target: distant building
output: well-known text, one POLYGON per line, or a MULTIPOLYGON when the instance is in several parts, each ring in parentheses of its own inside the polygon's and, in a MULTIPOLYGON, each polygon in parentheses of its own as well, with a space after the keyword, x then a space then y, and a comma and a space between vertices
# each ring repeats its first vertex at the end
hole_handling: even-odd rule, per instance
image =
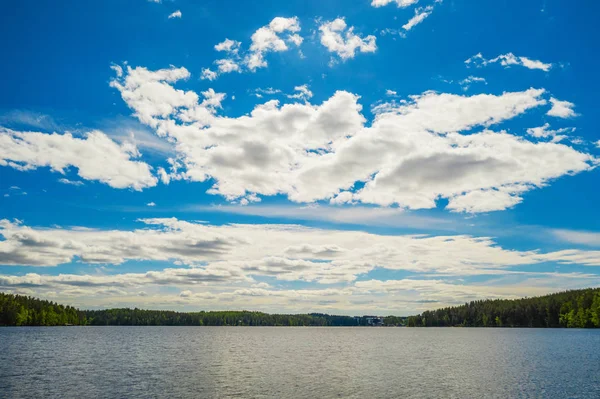
POLYGON ((371 326, 382 326, 384 322, 384 317, 374 316, 363 316, 363 318, 366 322, 366 325, 371 326))

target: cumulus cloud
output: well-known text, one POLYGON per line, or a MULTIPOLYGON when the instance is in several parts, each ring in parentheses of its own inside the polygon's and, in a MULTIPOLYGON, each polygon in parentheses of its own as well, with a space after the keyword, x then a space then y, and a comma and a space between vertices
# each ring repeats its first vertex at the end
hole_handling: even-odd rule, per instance
MULTIPOLYGON (((341 201, 388 206, 393 205, 411 209, 434 208, 438 199, 448 198, 450 210, 476 212, 505 209, 520 202, 522 193, 549 184, 552 179, 591 169, 596 162, 595 158, 568 146, 550 142, 533 142, 507 132, 486 130, 464 134, 459 133, 481 126, 485 128, 520 115, 533 108, 546 104, 545 90, 537 89, 493 95, 464 96, 444 93, 426 92, 399 103, 384 104, 372 124, 368 128, 356 95, 340 90, 321 104, 281 104, 276 99, 257 105, 248 115, 232 118, 216 115, 216 106, 208 107, 208 98, 200 104, 196 93, 176 90, 165 80, 156 82, 154 75, 143 69, 133 70, 115 86, 122 91, 123 97, 139 118, 175 143, 179 156, 173 163, 169 178, 196 181, 215 180, 209 193, 222 195, 230 200, 242 200, 248 196, 284 194, 294 202, 341 201), (139 93, 148 83, 155 87, 150 96, 139 93), (361 189, 352 190, 357 181, 364 184, 361 189), (490 206, 474 205, 472 201, 480 201, 490 206), (163 101, 160 90, 167 94, 163 101)), ((179 74, 183 79, 188 75, 176 68, 155 72, 163 79, 179 74)))
POLYGON ((503 54, 493 59, 485 59, 482 54, 478 53, 464 62, 469 67, 471 66, 480 67, 499 62, 502 66, 507 67, 517 65, 525 67, 529 69, 536 69, 548 72, 554 65, 550 63, 545 63, 525 57, 516 56, 512 53, 503 54))
POLYGON ((203 80, 207 80, 211 81, 215 80, 218 76, 218 73, 208 68, 203 68, 201 74, 201 79, 203 80))
POLYGON ((253 33, 250 46, 247 50, 243 51, 241 46, 241 42, 227 38, 223 41, 215 45, 214 49, 219 52, 223 52, 227 54, 227 58, 219 59, 214 62, 217 67, 216 72, 206 67, 202 72, 202 79, 211 80, 215 80, 220 74, 249 71, 254 72, 259 68, 267 67, 268 64, 265 58, 266 54, 273 52, 281 52, 289 50, 290 46, 298 47, 302 44, 303 38, 297 33, 301 30, 299 21, 297 17, 286 18, 282 17, 276 17, 267 25, 260 28, 253 33))
POLYGON ((239 50, 241 46, 241 42, 229 39, 226 38, 223 42, 221 42, 214 46, 215 50, 218 51, 222 51, 230 53, 238 53, 239 50))
POLYGON ((288 18, 276 17, 269 24, 258 29, 251 37, 251 44, 249 52, 244 61, 247 66, 252 72, 259 68, 267 67, 267 63, 263 56, 270 52, 280 52, 289 50, 288 44, 292 44, 298 47, 304 39, 296 33, 301 30, 299 21, 297 17, 288 18))
POLYGON ((153 176, 149 165, 141 161, 133 160, 141 155, 133 144, 126 142, 119 145, 102 132, 98 131, 89 132, 82 138, 77 138, 69 133, 63 134, 48 134, 36 132, 20 132, 0 127, 0 166, 10 167, 23 171, 46 167, 57 173, 65 174, 70 167, 76 168, 79 177, 86 180, 99 181, 115 188, 131 188, 137 190, 155 186, 157 182, 157 178, 153 176))
POLYGON ((329 52, 334 53, 343 60, 354 58, 357 52, 368 53, 373 53, 377 49, 375 36, 369 35, 363 38, 359 35, 354 33, 354 27, 348 27, 343 18, 338 18, 332 21, 323 22, 319 27, 321 44, 327 48, 329 52))
POLYGON ((579 115, 574 111, 575 104, 567 101, 561 101, 555 98, 551 98, 550 100, 552 107, 547 113, 547 115, 556 117, 561 118, 571 118, 579 115))
POLYGON ((215 65, 216 64, 218 68, 218 72, 222 74, 223 73, 240 72, 241 70, 240 66, 235 60, 231 59, 220 59, 215 61, 215 65))

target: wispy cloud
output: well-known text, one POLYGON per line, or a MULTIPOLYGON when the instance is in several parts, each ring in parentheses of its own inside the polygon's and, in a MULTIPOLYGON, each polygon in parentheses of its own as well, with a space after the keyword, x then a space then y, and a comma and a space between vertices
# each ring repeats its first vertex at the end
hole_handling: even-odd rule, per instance
POLYGON ((557 238, 562 241, 574 244, 589 246, 600 247, 600 232, 581 231, 564 229, 553 229, 549 231, 557 238))
POLYGON ((522 56, 516 56, 512 53, 503 54, 491 59, 486 59, 480 52, 465 61, 467 67, 473 66, 480 67, 495 63, 499 63, 503 66, 507 68, 515 65, 522 66, 529 69, 536 69, 548 72, 554 65, 550 63, 545 63, 541 61, 522 56))
POLYGON ((449 216, 444 218, 429 216, 422 216, 396 208, 383 208, 358 206, 348 207, 342 207, 322 205, 300 206, 280 206, 274 205, 268 206, 244 206, 227 205, 223 206, 190 206, 188 210, 216 212, 271 218, 280 218, 294 220, 324 221, 333 223, 369 226, 379 226, 403 228, 431 228, 439 230, 454 231, 459 219, 449 216))
POLYGON ((49 132, 59 131, 62 127, 53 117, 43 113, 27 110, 21 110, 17 109, 8 111, 0 115, 0 125, 10 127, 24 127, 38 129, 49 132))

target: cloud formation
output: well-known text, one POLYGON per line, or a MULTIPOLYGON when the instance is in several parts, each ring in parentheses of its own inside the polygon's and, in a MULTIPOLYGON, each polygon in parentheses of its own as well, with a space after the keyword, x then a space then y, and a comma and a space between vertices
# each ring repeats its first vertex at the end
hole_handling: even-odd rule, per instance
POLYGON ((555 98, 551 98, 550 102, 552 106, 550 110, 547 113, 547 115, 565 119, 575 117, 579 115, 573 109, 576 104, 566 101, 561 101, 555 98))
POLYGON ((448 209, 457 212, 484 212, 506 209, 521 202, 523 193, 549 184, 552 179, 591 169, 597 161, 594 157, 562 144, 531 141, 504 131, 490 131, 489 127, 546 104, 544 89, 534 89, 497 95, 482 94, 470 96, 431 92, 411 96, 408 101, 379 104, 375 120, 367 127, 357 95, 340 90, 321 104, 281 104, 276 99, 258 105, 247 115, 235 118, 219 116, 216 112, 224 95, 213 92, 200 103, 198 94, 174 89, 170 84, 189 75, 177 67, 151 73, 143 68, 129 69, 127 75, 113 84, 141 121, 156 129, 157 133, 175 143, 179 156, 172 163, 170 178, 197 181, 215 180, 209 193, 222 195, 230 200, 248 201, 258 195, 285 195, 294 202, 331 201, 335 203, 359 203, 415 209, 434 208, 439 198, 449 199, 448 209), (484 130, 461 134, 479 126, 484 130), (153 89, 150 94, 142 94, 150 84, 153 89), (353 189, 355 183, 362 183, 363 188, 353 189))
MULTIPOLYGON (((69 133, 61 134, 48 134, 37 132, 20 132, 0 127, 0 166, 11 167, 18 170, 24 171, 47 167, 53 171, 64 175, 71 167, 76 168, 79 177, 86 180, 102 182, 114 188, 131 188, 137 191, 157 185, 157 178, 153 176, 149 165, 141 161, 133 160, 141 155, 134 144, 126 142, 118 144, 112 140, 105 134, 99 131, 88 132, 83 138, 77 138, 69 133)), ((63 184, 68 181, 64 178, 63 184)))
POLYGON ((325 284, 355 280, 357 275, 366 273, 376 267, 392 270, 402 270, 464 276, 492 273, 514 266, 527 265, 551 261, 600 267, 600 251, 565 250, 556 252, 522 251, 506 250, 498 246, 490 238, 463 236, 418 236, 410 235, 386 236, 355 231, 327 230, 291 225, 213 225, 187 222, 172 218, 142 219, 147 228, 134 230, 101 230, 85 228, 34 228, 6 220, 0 221, 0 234, 5 238, 0 243, 0 265, 55 266, 78 260, 84 263, 118 265, 130 260, 167 261, 201 270, 225 272, 233 276, 269 276, 286 281, 300 280, 315 281, 325 284))
POLYGON ((377 50, 376 39, 373 35, 362 37, 358 34, 355 34, 353 26, 348 27, 343 17, 335 19, 336 20, 323 22, 319 27, 321 44, 326 47, 328 51, 334 53, 342 60, 354 58, 357 52, 366 53, 372 53, 377 50))
POLYGON ((593 266, 600 266, 600 251, 570 250, 551 252, 509 250, 498 246, 490 238, 463 236, 390 236, 351 231, 313 229, 294 225, 214 225, 191 223, 174 219, 144 219, 145 228, 134 230, 101 230, 85 228, 33 228, 14 222, 0 221, 0 264, 50 266, 77 261, 89 264, 119 265, 129 260, 146 260, 172 262, 174 266, 155 271, 115 273, 71 274, 47 274, 29 273, 20 276, 0 275, 0 289, 9 291, 46 296, 87 298, 96 305, 117 299, 125 303, 192 304, 206 306, 220 304, 226 308, 245 306, 276 308, 272 298, 278 298, 277 304, 287 309, 297 309, 301 305, 314 310, 325 297, 331 299, 327 306, 356 312, 360 309, 416 309, 416 303, 449 304, 490 297, 503 298, 546 293, 554 289, 582 286, 598 279, 594 274, 516 271, 512 268, 547 262, 593 266), (422 276, 396 280, 356 279, 377 268, 408 271, 422 276), (316 288, 298 290, 272 287, 290 281, 317 282, 316 288), (458 278, 467 276, 487 276, 489 283, 463 285, 458 278), (179 288, 180 294, 172 297, 159 287, 179 288), (492 279, 501 276, 521 282, 500 284, 492 279), (272 285, 258 281, 271 278, 272 285))
POLYGON ((283 52, 289 50, 290 46, 295 47, 299 47, 305 39, 297 33, 301 30, 299 19, 295 17, 286 18, 282 17, 275 17, 269 24, 262 27, 257 30, 252 34, 250 47, 246 51, 242 50, 242 42, 226 38, 223 42, 218 43, 213 47, 216 51, 225 53, 226 58, 218 59, 213 63, 218 67, 216 71, 209 68, 203 68, 201 78, 210 81, 215 80, 219 75, 234 72, 254 72, 260 68, 264 68, 268 66, 265 56, 271 52, 283 52))

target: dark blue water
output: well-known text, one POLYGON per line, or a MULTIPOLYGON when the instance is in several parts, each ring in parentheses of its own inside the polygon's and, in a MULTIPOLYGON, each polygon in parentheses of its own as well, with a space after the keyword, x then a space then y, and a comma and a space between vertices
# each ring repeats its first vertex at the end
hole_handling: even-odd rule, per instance
POLYGON ((57 328, 0 328, 0 398, 224 398, 348 398, 600 398, 600 330, 476 329, 338 328, 182 327, 61 327, 57 328))

